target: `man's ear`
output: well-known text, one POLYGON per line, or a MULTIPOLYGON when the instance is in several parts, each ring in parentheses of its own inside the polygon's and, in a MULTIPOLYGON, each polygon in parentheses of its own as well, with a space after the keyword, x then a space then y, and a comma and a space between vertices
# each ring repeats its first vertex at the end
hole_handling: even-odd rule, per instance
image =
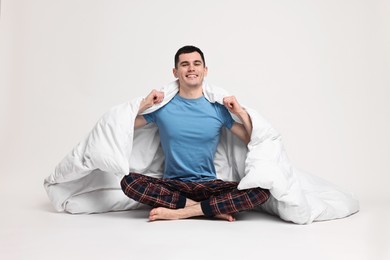
POLYGON ((178 78, 177 73, 177 69, 175 68, 173 68, 173 74, 175 78, 178 78))
POLYGON ((204 75, 206 77, 208 73, 208 68, 206 65, 205 67, 204 70, 205 68, 204 75))

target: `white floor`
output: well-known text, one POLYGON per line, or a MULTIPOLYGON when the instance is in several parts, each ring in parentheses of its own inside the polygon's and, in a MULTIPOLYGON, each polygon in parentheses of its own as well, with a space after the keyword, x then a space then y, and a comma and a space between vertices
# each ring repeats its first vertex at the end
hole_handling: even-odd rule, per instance
POLYGON ((381 260, 390 259, 390 201, 361 201, 361 211, 347 218, 323 222, 318 222, 308 225, 298 225, 285 222, 276 217, 257 212, 249 212, 238 214, 236 222, 231 223, 219 220, 209 220, 200 218, 176 221, 147 222, 148 209, 88 215, 73 215, 55 212, 50 204, 42 187, 31 187, 28 183, 22 184, 21 190, 16 192, 3 185, 1 200, 0 243, 0 259, 156 259, 268 259, 327 259, 381 260))

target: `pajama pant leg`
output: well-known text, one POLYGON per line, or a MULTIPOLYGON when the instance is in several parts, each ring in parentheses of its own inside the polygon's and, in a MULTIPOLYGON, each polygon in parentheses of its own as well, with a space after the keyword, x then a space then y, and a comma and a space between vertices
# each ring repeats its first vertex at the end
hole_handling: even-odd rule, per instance
POLYGON ((121 182, 121 186, 124 193, 130 198, 134 200, 153 207, 164 207, 174 209, 180 208, 184 208, 186 201, 186 197, 182 196, 179 191, 175 189, 173 185, 166 185, 167 181, 143 175, 136 173, 129 173, 128 175, 124 176, 121 182))
POLYGON ((228 182, 220 180, 215 180, 203 182, 184 182, 176 180, 166 179, 159 179, 135 173, 131 173, 123 178, 121 182, 122 189, 128 197, 136 201, 155 207, 164 207, 173 209, 184 208, 187 198, 200 202, 202 210, 205 216, 213 216, 223 214, 230 214, 252 209, 264 203, 269 197, 269 190, 257 188, 242 190, 237 190, 238 182, 228 182))
POLYGON ((220 183, 216 185, 218 187, 211 187, 216 191, 208 199, 201 201, 201 207, 203 212, 205 216, 213 216, 223 214, 230 214, 252 209, 255 207, 260 205, 267 201, 270 195, 269 190, 264 189, 260 188, 256 188, 241 190, 237 190, 238 182, 225 182, 220 180, 216 180, 220 183))

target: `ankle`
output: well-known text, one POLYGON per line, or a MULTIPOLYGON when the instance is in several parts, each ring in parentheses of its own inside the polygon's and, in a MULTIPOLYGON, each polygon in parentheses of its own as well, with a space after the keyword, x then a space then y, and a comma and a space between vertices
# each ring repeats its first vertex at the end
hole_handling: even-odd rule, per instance
POLYGON ((193 206, 197 204, 198 204, 200 203, 193 200, 187 198, 186 201, 185 207, 188 207, 193 206))

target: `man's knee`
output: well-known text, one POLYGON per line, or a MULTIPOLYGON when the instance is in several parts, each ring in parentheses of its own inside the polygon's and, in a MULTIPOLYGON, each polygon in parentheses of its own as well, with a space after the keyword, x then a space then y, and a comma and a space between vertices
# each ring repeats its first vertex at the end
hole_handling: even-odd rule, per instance
POLYGON ((127 194, 128 187, 132 185, 137 179, 138 181, 139 176, 141 176, 140 174, 134 173, 129 173, 129 174, 124 176, 121 181, 121 187, 124 193, 127 194))
POLYGON ((270 197, 270 190, 261 188, 255 188, 257 192, 258 196, 257 197, 257 202, 258 204, 262 204, 266 202, 270 197))

